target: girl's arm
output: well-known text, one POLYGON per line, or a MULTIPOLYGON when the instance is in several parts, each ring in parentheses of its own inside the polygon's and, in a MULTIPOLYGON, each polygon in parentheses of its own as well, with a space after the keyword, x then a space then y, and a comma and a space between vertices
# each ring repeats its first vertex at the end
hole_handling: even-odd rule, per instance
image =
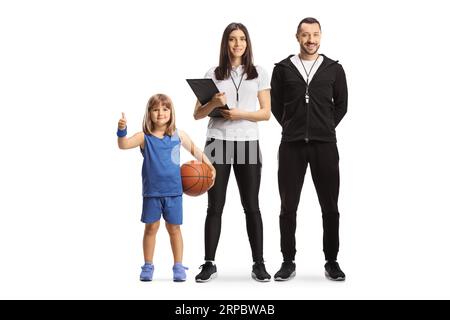
POLYGON ((144 140, 145 140, 143 132, 138 132, 132 136, 128 138, 129 137, 118 137, 118 145, 120 149, 129 149, 134 148, 140 146, 143 150, 144 148, 144 140))
POLYGON ((200 162, 204 162, 210 169, 212 173, 212 177, 213 183, 212 185, 214 185, 215 175, 216 177, 216 171, 214 167, 210 161, 204 153, 198 148, 195 145, 191 139, 184 131, 180 130, 178 130, 178 131, 182 146, 193 156, 200 162))
POLYGON ((260 106, 259 110, 252 112, 243 111, 242 109, 236 108, 228 110, 220 110, 225 119, 232 120, 247 120, 256 122, 259 121, 269 120, 271 113, 271 108, 270 89, 265 89, 267 90, 262 90, 258 92, 258 98, 260 106))
POLYGON ((197 120, 204 118, 216 108, 219 107, 223 106, 227 103, 225 93, 218 93, 214 95, 214 96, 209 102, 202 106, 200 102, 198 100, 197 102, 194 111, 194 119, 197 120))
MULTIPOLYGON (((123 137, 118 137, 118 147, 121 149, 129 149, 134 148, 140 146, 143 150, 144 146, 144 140, 145 140, 143 132, 138 132, 129 138, 125 136, 123 137)), ((118 129, 124 131, 122 130, 126 130, 127 126, 127 121, 123 112, 122 114, 122 118, 119 120, 118 125, 118 129)))

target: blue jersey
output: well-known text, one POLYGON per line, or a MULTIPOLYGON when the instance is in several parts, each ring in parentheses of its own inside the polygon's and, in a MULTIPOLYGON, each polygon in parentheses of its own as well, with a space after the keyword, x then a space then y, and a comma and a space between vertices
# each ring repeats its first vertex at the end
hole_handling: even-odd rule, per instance
POLYGON ((180 166, 180 146, 181 142, 176 130, 172 137, 167 135, 161 138, 151 135, 145 135, 145 145, 144 150, 141 150, 144 157, 142 169, 143 197, 157 197, 178 196, 183 194, 181 179, 180 166))

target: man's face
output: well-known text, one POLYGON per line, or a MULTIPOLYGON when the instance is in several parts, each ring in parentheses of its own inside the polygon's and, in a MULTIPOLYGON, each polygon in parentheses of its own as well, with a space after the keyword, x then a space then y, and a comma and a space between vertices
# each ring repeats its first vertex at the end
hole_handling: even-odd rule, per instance
POLYGON ((315 23, 311 24, 307 23, 302 23, 299 32, 296 36, 301 48, 301 53, 309 55, 315 55, 320 47, 321 33, 320 29, 319 24, 315 23))

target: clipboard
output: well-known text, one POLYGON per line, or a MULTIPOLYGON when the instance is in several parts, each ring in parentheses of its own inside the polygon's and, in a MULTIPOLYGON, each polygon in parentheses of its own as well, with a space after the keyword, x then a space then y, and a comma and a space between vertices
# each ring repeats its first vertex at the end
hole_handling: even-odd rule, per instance
MULTIPOLYGON (((196 96, 201 104, 203 105, 210 101, 215 94, 220 92, 212 79, 208 78, 203 78, 201 79, 186 79, 186 80, 196 96)), ((224 106, 216 108, 207 116, 214 117, 222 117, 220 110, 221 109, 229 110, 229 106, 225 105, 224 106)))

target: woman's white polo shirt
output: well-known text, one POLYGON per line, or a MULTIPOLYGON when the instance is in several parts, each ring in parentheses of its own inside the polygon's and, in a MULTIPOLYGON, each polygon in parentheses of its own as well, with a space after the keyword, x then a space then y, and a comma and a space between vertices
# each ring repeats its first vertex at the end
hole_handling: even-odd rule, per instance
MULTIPOLYGON (((239 83, 244 70, 242 65, 232 69, 231 72, 234 82, 239 88, 239 101, 237 101, 236 88, 231 78, 223 80, 217 80, 214 73, 215 67, 212 68, 206 73, 205 78, 210 78, 213 80, 220 92, 225 92, 227 100, 227 104, 230 109, 238 108, 248 112, 253 112, 259 110, 258 96, 258 92, 263 90, 270 89, 270 84, 267 72, 261 66, 255 66, 258 73, 258 77, 251 80, 247 80, 247 75, 244 74, 241 85, 239 83)), ((223 140, 240 141, 246 141, 259 140, 258 123, 246 120, 229 120, 222 118, 211 117, 208 124, 207 137, 223 140)))

